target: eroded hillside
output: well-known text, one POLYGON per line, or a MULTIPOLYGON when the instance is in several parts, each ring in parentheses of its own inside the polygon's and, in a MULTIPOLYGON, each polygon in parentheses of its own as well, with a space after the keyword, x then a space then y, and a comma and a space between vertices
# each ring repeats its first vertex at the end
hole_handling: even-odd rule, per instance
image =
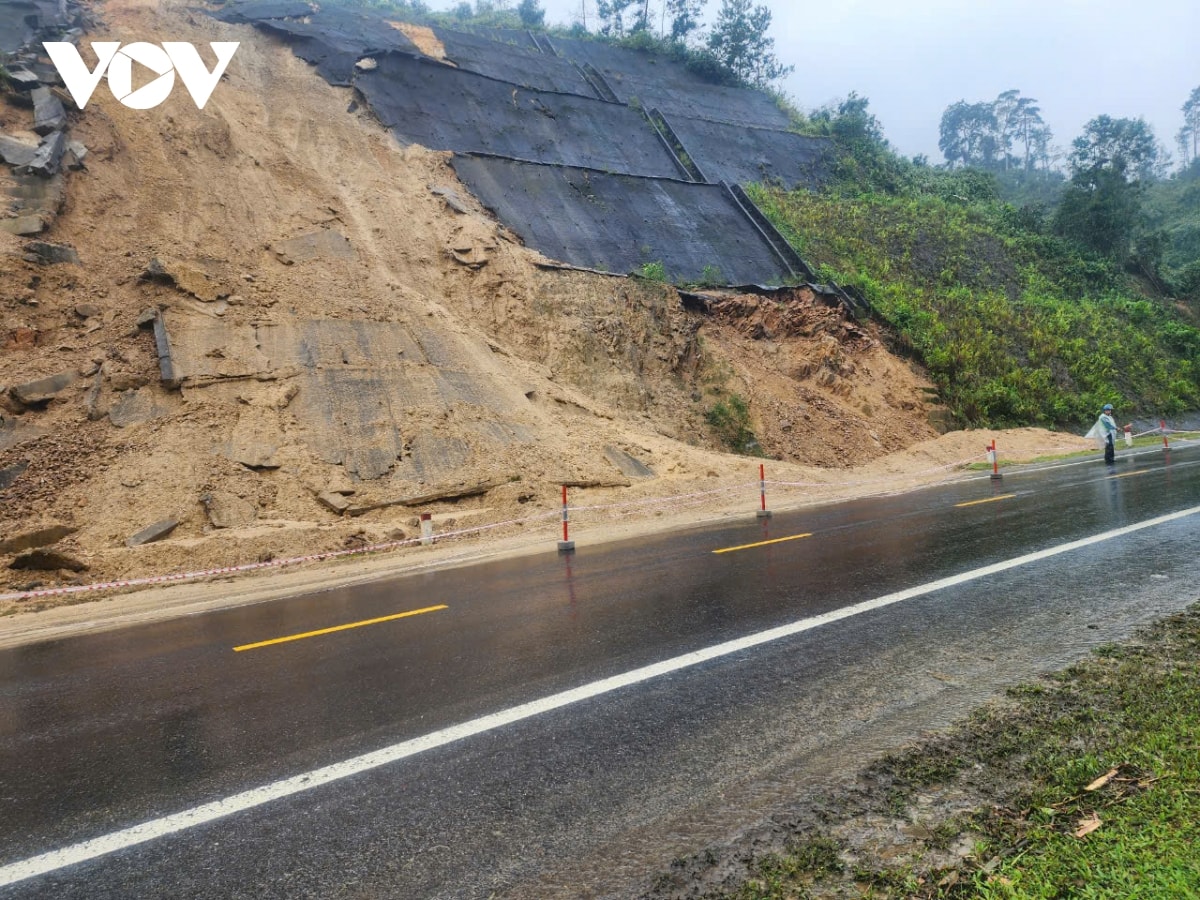
MULTIPOLYGON (((555 268, 508 235, 457 180, 445 154, 400 144, 357 105, 350 89, 330 86, 281 42, 248 26, 222 24, 181 4, 120 1, 96 6, 95 40, 241 41, 239 51, 203 112, 180 90, 153 111, 124 108, 101 86, 84 112, 71 112, 70 136, 88 146, 85 167, 67 174, 64 205, 40 240, 75 249, 80 262, 47 263, 28 254, 27 238, 1 236, 0 359, 0 538, 9 540, 55 524, 70 532, 53 546, 81 571, 9 569, 22 550, 11 545, 0 559, 0 584, 7 588, 254 561, 412 533, 417 508, 465 522, 501 521, 532 510, 554 510, 561 481, 601 484, 604 498, 651 497, 743 480, 757 462, 726 455, 705 413, 734 394, 748 401, 749 426, 781 475, 807 466, 852 467, 934 436, 925 379, 906 362, 888 354, 872 324, 848 321, 837 304, 804 288, 770 296, 736 295, 685 302, 668 284, 555 268), (389 506, 355 517, 338 514, 328 501, 360 507, 462 488, 487 489, 455 505, 389 506), (171 518, 179 523, 163 541, 130 548, 125 541, 145 526, 171 518), (53 395, 33 400, 20 386, 63 374, 53 395), (164 336, 170 344, 170 372, 159 366, 164 336)), ((4 133, 27 138, 32 112, 7 96, 4 133)))

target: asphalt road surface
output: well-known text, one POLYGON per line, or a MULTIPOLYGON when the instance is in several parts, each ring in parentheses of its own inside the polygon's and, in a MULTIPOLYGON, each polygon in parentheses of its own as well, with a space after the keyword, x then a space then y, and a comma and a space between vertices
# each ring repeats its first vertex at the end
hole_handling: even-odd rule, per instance
POLYGON ((678 856, 702 849, 793 805, 816 786, 957 717, 1004 686, 1067 662, 1200 598, 1200 449, 1126 455, 1112 470, 1095 460, 1008 472, 998 483, 984 475, 937 488, 674 533, 656 538, 440 571, 0 652, 0 898, 634 897, 678 856))

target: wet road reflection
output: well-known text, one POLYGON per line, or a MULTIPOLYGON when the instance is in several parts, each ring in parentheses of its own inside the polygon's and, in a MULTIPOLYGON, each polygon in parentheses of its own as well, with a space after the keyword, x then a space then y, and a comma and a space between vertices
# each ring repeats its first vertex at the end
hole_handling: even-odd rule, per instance
MULTIPOLYGON (((589 547, 580 532, 578 552, 487 563, 103 634, 23 647, 0 653, 0 864, 312 768, 683 653, 1200 503, 1200 451, 1123 458, 1113 472, 1093 462, 1008 473, 999 481, 981 478, 907 494, 785 513, 634 542, 589 547), (239 653, 234 646, 445 605, 445 610, 239 653)), ((996 601, 986 583, 873 614, 847 630, 838 625, 805 639, 801 656, 779 647, 766 652, 770 675, 738 669, 739 689, 767 697, 782 684, 813 689, 806 697, 830 742, 846 728, 828 721, 838 703, 859 718, 890 715, 945 685, 904 676, 904 667, 936 661, 940 675, 970 684, 958 641, 1025 647, 1032 663, 1084 647, 1067 596, 1101 577, 1136 593, 1161 586, 1146 579, 1176 577, 1194 518, 1166 532, 1159 560, 1152 535, 1129 541, 1123 574, 1108 565, 1125 550, 1088 548, 1043 564, 1036 582, 996 601), (927 647, 913 655, 933 623, 952 654, 927 647)), ((707 737, 697 721, 663 747, 639 729, 627 732, 590 723, 580 740, 574 765, 604 769, 649 746, 684 774, 708 760, 707 740, 728 749, 728 740, 707 737)), ((695 689, 684 700, 688 708, 713 706, 713 727, 750 713, 724 707, 716 686, 695 689)), ((662 721, 675 721, 662 685, 645 688, 662 721)), ((498 735, 488 745, 539 757, 544 751, 498 735)), ((1108 624, 1110 631, 1138 615, 1133 601, 1108 624)), ((502 765, 515 778, 531 764, 511 759, 502 765)), ((614 700, 617 717, 636 715, 614 700)))

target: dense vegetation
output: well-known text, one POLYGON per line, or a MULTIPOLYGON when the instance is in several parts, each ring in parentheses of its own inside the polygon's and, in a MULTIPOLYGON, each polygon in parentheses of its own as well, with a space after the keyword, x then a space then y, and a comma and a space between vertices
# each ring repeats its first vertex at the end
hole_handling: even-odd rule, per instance
MULTIPOLYGON (((752 188, 753 197, 822 277, 859 288, 894 337, 895 345, 925 364, 945 403, 964 426, 1080 425, 1105 402, 1115 403, 1121 416, 1171 416, 1200 409, 1200 165, 1200 93, 1198 87, 1184 103, 1177 142, 1181 161, 1172 174, 1170 157, 1144 120, 1097 116, 1062 156, 1055 152, 1037 100, 1010 89, 991 101, 952 103, 942 116, 939 144, 946 161, 939 166, 893 153, 865 98, 854 96, 809 116, 793 113, 796 130, 831 137, 836 148, 833 179, 821 193, 789 192, 765 184, 752 188)), ((707 0, 598 0, 594 17, 578 21, 570 32, 669 55, 717 82, 749 84, 766 89, 789 71, 774 56, 770 10, 749 0, 721 0, 714 24, 704 35, 699 22, 707 0)), ((544 12, 538 0, 465 0, 446 13, 432 13, 424 0, 343 0, 388 7, 435 24, 544 29, 544 12)))
MULTIPOLYGON (((833 180, 821 194, 760 185, 752 191, 756 201, 822 277, 859 288, 894 335, 897 346, 923 361, 946 403, 965 425, 1077 425, 1093 417, 1102 403, 1113 402, 1124 415, 1170 416, 1200 408, 1200 338, 1195 313, 1200 307, 1200 161, 1164 178, 1142 122, 1098 117, 1074 145, 1070 179, 1025 163, 1039 154, 1009 156, 1009 169, 997 164, 949 168, 901 158, 890 149, 865 99, 853 95, 838 106, 796 120, 799 129, 832 137, 837 151, 833 180)), ((957 158, 972 153, 950 144, 957 158)))

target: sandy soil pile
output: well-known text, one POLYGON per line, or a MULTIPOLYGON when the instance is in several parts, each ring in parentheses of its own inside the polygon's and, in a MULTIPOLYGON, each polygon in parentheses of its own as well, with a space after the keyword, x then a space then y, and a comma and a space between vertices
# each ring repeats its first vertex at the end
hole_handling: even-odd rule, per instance
MULTIPOLYGON (((70 132, 90 149, 84 170, 69 173, 66 204, 43 239, 75 248, 82 262, 47 265, 26 260, 21 238, 0 238, 0 543, 55 525, 71 532, 52 545, 78 571, 9 569, 25 550, 0 551, 0 592, 270 560, 414 536, 417 512, 432 511, 441 531, 554 514, 563 480, 592 485, 576 502, 611 504, 706 492, 674 506, 649 503, 594 517, 606 529, 670 515, 709 516, 745 503, 714 491, 755 481, 758 461, 724 454, 704 415, 719 400, 744 397, 774 480, 809 483, 806 499, 899 485, 898 476, 945 477, 951 464, 980 455, 989 435, 936 435, 944 421, 919 370, 886 352, 873 325, 853 323, 806 289, 788 298, 713 297, 708 312, 688 310, 669 286, 552 268, 497 225, 455 178, 444 154, 398 143, 358 109, 350 91, 329 86, 280 43, 247 27, 224 25, 180 4, 114 0, 95 9, 102 25, 88 40, 242 41, 227 74, 202 112, 181 89, 154 111, 127 110, 101 86, 70 132), (517 400, 510 415, 465 399, 448 405, 429 398, 382 398, 403 409, 404 426, 461 450, 463 462, 452 478, 425 479, 403 464, 421 448, 405 445, 394 472, 360 481, 329 460, 322 437, 296 415, 296 373, 220 376, 237 358, 212 359, 213 377, 170 388, 162 384, 149 310, 193 327, 261 328, 322 320, 395 324, 452 349, 452 369, 517 400), (317 500, 330 492, 360 506, 480 484, 492 486, 473 498, 417 506, 388 506, 351 519, 317 500), (13 388, 61 372, 72 382, 47 402, 21 404, 13 388), (147 525, 170 517, 180 522, 165 540, 130 549, 125 540, 147 525), (244 450, 270 440, 270 460, 247 459, 244 450), (482 441, 489 430, 524 435, 510 444, 482 441), (650 467, 653 477, 626 474, 630 460, 650 467)), ((1083 446, 1070 436, 1005 432, 1000 443, 1005 457, 1083 446)), ((30 111, 10 103, 0 113, 8 134, 29 128, 30 111)), ((474 541, 520 541, 529 523, 498 528, 474 541)), ((0 604, 0 613, 36 605, 20 600, 0 604)))

